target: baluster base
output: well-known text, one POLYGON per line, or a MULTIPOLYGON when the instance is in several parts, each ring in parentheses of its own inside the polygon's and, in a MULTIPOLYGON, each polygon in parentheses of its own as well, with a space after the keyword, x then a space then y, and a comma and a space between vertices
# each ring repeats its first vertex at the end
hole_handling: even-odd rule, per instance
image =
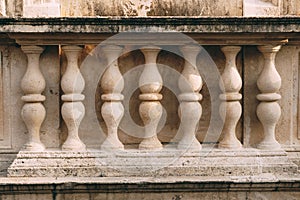
POLYGON ((102 144, 101 146, 101 150, 124 150, 124 145, 120 142, 118 138, 109 137, 109 135, 102 144))
POLYGON ((281 146, 275 138, 275 128, 281 114, 281 109, 278 103, 276 102, 261 102, 257 107, 257 115, 264 128, 264 134, 262 142, 260 142, 257 146, 257 148, 262 149, 279 149, 282 147, 281 146))
POLYGON ((45 146, 40 142, 29 142, 31 143, 26 143, 23 148, 25 151, 43 151, 45 150, 45 146))
POLYGON ((152 136, 154 137, 148 138, 143 139, 141 143, 139 145, 139 149, 144 150, 159 150, 163 148, 162 144, 161 143, 156 136, 152 136))
POLYGON ((277 149, 275 150, 281 149, 281 145, 276 141, 271 142, 269 141, 263 141, 257 145, 257 148, 260 149, 265 149, 270 150, 275 149, 273 150, 277 149))
POLYGON ((177 146, 177 149, 181 149, 196 150, 201 150, 202 147, 199 141, 195 138, 189 141, 180 141, 177 146))
POLYGON ((62 150, 65 151, 86 151, 86 147, 84 143, 78 138, 78 140, 76 139, 67 139, 65 143, 62 146, 62 150))
POLYGON ((218 145, 218 149, 219 148, 235 149, 242 148, 242 145, 238 139, 235 140, 231 139, 230 142, 224 141, 220 141, 218 145))

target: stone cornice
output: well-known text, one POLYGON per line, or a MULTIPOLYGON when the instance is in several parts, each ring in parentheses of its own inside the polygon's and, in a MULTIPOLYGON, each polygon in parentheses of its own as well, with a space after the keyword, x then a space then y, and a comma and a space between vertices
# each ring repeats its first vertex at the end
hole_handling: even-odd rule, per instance
MULTIPOLYGON (((45 45, 68 44, 74 44, 78 45, 85 44, 98 44, 110 36, 119 33, 158 33, 167 35, 166 40, 163 40, 165 45, 174 43, 174 38, 170 37, 170 33, 185 33, 201 44, 206 45, 259 45, 270 44, 275 45, 287 43, 291 45, 296 45, 300 44, 300 17, 203 17, 146 17, 148 18, 132 17, 128 18, 124 17, 83 17, 79 18, 0 18, 0 34, 8 36, 1 38, 6 39, 3 43, 9 38, 14 40, 16 43, 26 45, 45 45)), ((155 40, 156 36, 147 40, 142 36, 139 38, 133 37, 125 38, 120 44, 129 44, 134 45, 137 43, 143 45, 152 44, 156 45, 155 40), (143 42, 139 43, 139 39, 143 42)), ((161 43, 161 37, 159 43, 161 43)))
POLYGON ((149 17, 145 18, 137 17, 102 17, 50 18, 0 18, 0 32, 13 33, 26 33, 30 32, 59 33, 114 33, 131 31, 144 32, 144 28, 151 32, 173 32, 175 31, 191 33, 197 32, 214 33, 226 33, 230 32, 247 33, 285 32, 286 33, 300 32, 300 17, 185 17, 172 16, 168 17, 149 17))
POLYGON ((56 177, 36 178, 0 178, 0 194, 24 194, 28 193, 35 194, 52 192, 50 193, 65 193, 66 189, 70 193, 82 192, 87 190, 91 193, 95 193, 132 192, 197 192, 230 192, 244 191, 248 192, 253 191, 259 192, 286 191, 300 191, 300 186, 299 177, 295 177, 287 179, 287 177, 275 177, 267 173, 266 176, 252 177, 245 177, 241 176, 237 177, 181 177, 164 177, 160 178, 135 177, 86 177, 76 177, 60 178, 56 177))

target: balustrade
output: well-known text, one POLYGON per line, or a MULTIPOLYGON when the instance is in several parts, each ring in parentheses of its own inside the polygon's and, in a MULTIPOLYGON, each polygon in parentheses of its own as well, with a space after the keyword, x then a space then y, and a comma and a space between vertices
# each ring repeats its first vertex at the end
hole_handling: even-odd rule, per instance
POLYGON ((221 177, 221 182, 237 176, 253 180, 257 177, 281 177, 286 180, 299 172, 297 152, 300 148, 299 113, 299 51, 300 39, 296 29, 300 20, 289 18, 220 18, 166 17, 158 16, 145 19, 109 17, 82 19, 55 18, 47 19, 3 19, 0 50, 0 91, 2 98, 0 109, 3 119, 0 123, 0 140, 3 165, 3 169, 9 177, 94 177, 93 183, 103 186, 104 177, 139 177, 140 182, 150 177, 172 177, 176 183, 179 177, 221 177))
MULTIPOLYGON (((203 84, 202 78, 197 67, 197 57, 202 48, 196 45, 185 45, 180 47, 185 62, 184 67, 178 80, 178 86, 180 93, 178 97, 179 103, 178 112, 180 120, 178 149, 188 149, 201 150, 201 145, 195 136, 202 113, 202 107, 200 103, 202 99, 201 91, 203 84)), ((139 106, 139 113, 144 125, 144 133, 138 147, 142 150, 156 150, 164 148, 157 135, 157 129, 163 110, 161 103, 163 96, 161 92, 163 81, 156 62, 158 55, 161 50, 159 46, 145 46, 140 49, 145 58, 145 66, 139 78, 139 85, 140 93, 139 98, 142 102, 139 106)), ((78 58, 81 52, 82 48, 78 46, 63 46, 62 48, 67 58, 67 68, 61 79, 61 88, 64 93, 61 97, 63 104, 61 108, 62 117, 68 129, 68 136, 62 146, 62 150, 71 151, 85 151, 87 146, 79 139, 78 130, 85 113, 85 108, 82 102, 85 97, 82 93, 84 89, 85 82, 78 66, 78 58)), ((101 114, 107 127, 107 136, 101 146, 101 150, 123 150, 124 146, 117 135, 120 122, 124 114, 123 99, 124 79, 119 68, 118 59, 124 48, 114 45, 107 45, 102 49, 107 60, 107 66, 100 83, 103 93, 100 98, 104 102, 101 108, 101 114)), ((25 103, 21 114, 27 128, 29 138, 24 148, 28 151, 43 151, 45 147, 40 140, 40 129, 46 114, 45 107, 41 104, 46 98, 42 94, 45 87, 45 80, 39 68, 39 58, 44 48, 37 46, 22 46, 22 50, 28 56, 28 63, 27 70, 21 82, 21 87, 24 92, 22 99, 25 103)), ((275 67, 275 54, 280 50, 280 46, 259 46, 258 48, 264 57, 264 67, 257 81, 257 85, 261 93, 256 96, 260 102, 257 108, 257 116, 263 126, 264 133, 262 141, 256 146, 261 149, 279 149, 280 145, 275 138, 275 127, 281 113, 281 109, 277 101, 282 97, 277 93, 281 85, 281 79, 275 67)), ((224 123, 222 140, 218 144, 219 148, 237 149, 243 147, 236 135, 236 127, 242 113, 242 107, 239 101, 243 98, 240 92, 242 85, 242 79, 236 67, 236 58, 241 49, 241 46, 223 46, 221 49, 225 56, 226 62, 220 81, 220 87, 225 89, 219 97, 221 101, 220 108, 220 115, 224 123)))
MULTIPOLYGON (((242 50, 242 46, 222 46, 221 50, 225 57, 225 67, 221 68, 222 74, 209 74, 202 70, 207 69, 202 59, 206 55, 205 48, 191 43, 178 46, 178 50, 182 53, 182 58, 177 60, 180 65, 172 68, 172 73, 168 72, 170 66, 158 65, 157 60, 168 54, 171 58, 179 56, 162 50, 160 46, 143 46, 138 50, 129 53, 125 52, 131 47, 122 44, 110 43, 91 53, 97 59, 86 62, 79 68, 78 60, 83 56, 82 47, 74 45, 62 46, 61 50, 66 56, 67 66, 61 78, 62 99, 61 115, 67 130, 67 136, 60 149, 45 149, 45 145, 40 141, 40 132, 49 104, 44 109, 43 103, 48 95, 45 90, 46 82, 39 67, 39 58, 44 49, 39 46, 30 46, 22 45, 23 52, 27 55, 28 63, 27 69, 20 85, 24 93, 22 97, 24 104, 21 115, 28 131, 28 141, 8 170, 10 176, 69 176, 86 176, 90 177, 109 176, 129 176, 133 175, 154 176, 158 173, 163 175, 190 176, 200 175, 214 176, 238 174, 257 175, 264 171, 276 172, 280 170, 284 171, 288 168, 293 174, 297 170, 284 151, 280 150, 281 146, 275 137, 275 128, 280 116, 281 111, 278 101, 281 97, 278 93, 281 86, 281 78, 275 67, 275 54, 280 50, 280 46, 257 46, 264 59, 264 64, 256 82, 260 92, 256 97, 260 101, 256 110, 257 116, 263 127, 262 141, 242 144, 238 137, 237 125, 240 120, 243 111, 241 90, 244 81, 238 70, 236 61, 238 53, 242 50), (211 141, 219 148, 205 144, 205 137, 209 135, 203 130, 207 127, 208 117, 207 113, 216 103, 212 101, 220 102, 215 123, 223 123, 222 136, 219 141, 211 141), (78 129, 84 117, 85 123, 91 123, 91 130, 97 132, 94 128, 104 127, 105 138, 101 144, 101 130, 98 135, 92 135, 95 146, 91 146, 91 139, 86 136, 82 142, 78 133, 91 135, 86 129, 87 124, 78 129), (134 122, 141 120, 139 126, 130 128, 136 132, 126 132, 131 123, 125 125, 121 123, 127 107, 123 102, 124 97, 130 97, 129 112, 134 122), (135 70, 140 68, 136 66, 126 66, 124 60, 132 59, 136 54, 140 64, 144 55, 144 64, 141 72, 135 70), (220 82, 210 88, 209 79, 220 82), (248 148, 249 144, 264 150, 260 151, 248 148), (177 108, 176 103, 170 100, 176 96, 179 104, 177 108), (127 85, 128 81, 136 80, 136 85, 127 85), (159 127, 161 122, 166 122, 161 132, 159 127), (102 72, 92 75, 94 69, 102 72), (91 63, 95 64, 92 70, 84 67, 91 67, 91 63), (135 86, 132 96, 129 91, 135 86), (171 123, 175 129, 168 129, 171 123), (240 159, 246 164, 241 166, 240 159), (97 60, 106 58, 106 62, 97 60), (210 98, 210 105, 205 98, 210 98), (83 91, 87 80, 86 91, 83 91), (170 95, 169 91, 173 92, 174 97, 170 95), (97 113, 92 113, 94 107, 97 113), (168 78, 175 78, 169 82, 168 78), (89 111, 85 117, 85 110, 89 111), (168 114, 165 119, 164 112, 168 114), (204 124, 203 129, 198 128, 204 124), (96 115, 91 117, 91 113, 96 115)), ((255 119, 255 107, 246 104, 245 109, 248 114, 251 107, 253 113, 251 117, 255 119)), ((252 95, 255 101, 255 94, 243 94, 248 98, 252 95)), ((219 137, 221 132, 211 132, 219 137)), ((258 58, 254 66, 261 63, 258 58)), ((50 136, 43 138, 46 145, 46 139, 50 136)), ((44 56, 41 63, 45 63, 44 56)), ((260 126, 254 129, 259 130, 260 126)))

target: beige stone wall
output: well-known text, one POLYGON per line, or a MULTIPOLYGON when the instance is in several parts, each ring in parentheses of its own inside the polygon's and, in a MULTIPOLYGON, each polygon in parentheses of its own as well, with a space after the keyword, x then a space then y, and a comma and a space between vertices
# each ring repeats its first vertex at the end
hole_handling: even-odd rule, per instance
POLYGON ((282 11, 281 11, 283 15, 300 15, 300 2, 297 0, 284 0, 282 4, 283 4, 282 7, 282 11))
MULTIPOLYGON (((192 16, 219 16, 238 16, 242 15, 242 0, 235 0, 229 1, 217 0, 212 4, 210 0, 168 0, 158 1, 160 0, 152 0, 152 2, 148 16, 187 16, 185 15, 192 16)), ((91 1, 87 0, 83 0, 69 1, 67 0, 62 2, 61 10, 63 16, 91 16, 95 15, 102 16, 110 16, 120 15, 122 16, 126 15, 127 10, 125 5, 131 0, 101 0, 103 1, 95 0, 91 1)), ((135 15, 135 14, 128 11, 128 15, 135 15)))
MULTIPOLYGON (((255 15, 262 16, 295 15, 300 15, 300 3, 296 0, 233 0, 229 1, 219 0, 212 1, 208 0, 166 0, 160 1, 156 0, 152 0, 152 2, 148 16, 244 16, 250 14, 251 16, 255 15)), ((61 16, 113 16, 136 15, 135 11, 131 12, 123 5, 130 0, 107 0, 101 1, 95 0, 91 1, 85 0, 70 1, 66 0, 61 5, 61 16)), ((136 1, 132 0, 130 1, 134 2, 136 1)))
MULTIPOLYGON (((218 0, 213 1, 207 0, 165 0, 161 1, 157 0, 149 0, 140 2, 150 2, 151 6, 148 10, 148 16, 252 16, 256 15, 261 16, 297 15, 300 15, 300 4, 298 0, 230 0, 232 1, 218 0)), ((5 8, 7 16, 43 17, 76 16, 118 16, 131 15, 135 16, 137 13, 133 4, 128 1, 135 2, 139 0, 66 0, 60 1, 60 13, 58 9, 58 0, 52 0, 53 4, 46 4, 39 6, 35 3, 32 7, 28 6, 28 2, 32 2, 29 0, 12 0, 6 2, 5 8)), ((4 9, 2 5, 0 10, 4 9)), ((2 15, 5 12, 1 11, 2 15)))

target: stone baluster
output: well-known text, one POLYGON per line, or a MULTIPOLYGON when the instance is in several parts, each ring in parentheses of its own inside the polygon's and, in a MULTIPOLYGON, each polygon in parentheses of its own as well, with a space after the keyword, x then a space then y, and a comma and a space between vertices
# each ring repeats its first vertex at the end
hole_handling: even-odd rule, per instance
POLYGON ((162 107, 160 101, 162 99, 162 95, 158 93, 162 90, 162 78, 158 70, 156 63, 157 56, 161 48, 154 46, 147 46, 140 49, 144 55, 145 59, 145 67, 140 77, 139 82, 139 86, 142 94, 139 95, 139 99, 142 100, 139 109, 139 113, 143 122, 145 126, 145 133, 144 138, 140 144, 138 149, 161 149, 163 144, 158 140, 157 135, 157 127, 159 122, 162 115, 162 107))
POLYGON ((21 98, 25 103, 22 109, 21 114, 23 120, 27 128, 28 132, 29 139, 27 143, 25 144, 24 149, 30 151, 44 151, 45 147, 40 140, 40 129, 43 122, 45 118, 46 112, 44 107, 41 103, 46 99, 44 95, 41 95, 45 88, 46 83, 44 78, 40 70, 39 63, 39 58, 44 49, 38 46, 21 46, 22 50, 27 56, 28 60, 27 69, 25 74, 21 82, 21 87, 25 95, 21 98))
POLYGON ((124 98, 121 93, 124 88, 124 80, 122 75, 120 72, 118 64, 118 58, 122 51, 122 47, 111 45, 108 46, 104 47, 103 51, 107 59, 108 66, 102 77, 101 81, 101 85, 104 94, 100 97, 104 102, 104 103, 101 109, 101 113, 104 120, 106 124, 108 132, 107 137, 101 146, 101 149, 109 150, 116 149, 120 149, 118 150, 124 149, 124 145, 120 141, 118 137, 118 128, 121 120, 124 114, 124 108, 121 102, 124 98))
POLYGON ((63 103, 61 113, 62 111, 62 116, 66 125, 68 129, 68 135, 66 140, 62 146, 62 150, 66 150, 72 151, 70 150, 80 151, 85 150, 85 146, 83 142, 79 139, 78 132, 79 126, 84 116, 85 112, 85 108, 81 101, 84 100, 84 95, 80 93, 83 91, 85 84, 84 80, 80 72, 78 65, 78 57, 82 49, 81 47, 77 46, 63 46, 62 49, 66 55, 68 64, 65 72, 62 77, 61 82, 61 86, 64 93, 62 96, 63 103))
POLYGON ((223 132, 223 139, 220 141, 218 146, 221 148, 229 148, 234 149, 242 147, 240 142, 236 136, 236 127, 242 113, 242 108, 239 100, 241 100, 242 96, 239 92, 242 86, 242 80, 236 67, 236 57, 238 53, 242 48, 238 46, 226 46, 221 48, 226 58, 226 63, 225 68, 221 77, 220 84, 220 88, 224 87, 225 93, 220 95, 221 103, 220 108, 220 115, 224 123, 223 132))
POLYGON ((264 133, 264 137, 261 143, 257 147, 261 149, 279 149, 281 148, 280 144, 276 141, 275 136, 275 128, 281 114, 281 109, 277 101, 281 99, 281 95, 277 93, 281 86, 281 78, 275 67, 275 59, 276 53, 280 50, 281 46, 259 46, 258 49, 263 54, 264 58, 264 66, 262 71, 257 81, 257 85, 262 94, 257 94, 257 98, 260 102, 258 106, 256 112, 259 119, 263 126, 264 133))
POLYGON ((179 142, 177 147, 180 149, 193 149, 197 150, 201 149, 201 145, 197 139, 195 134, 196 134, 197 127, 202 114, 202 108, 199 102, 202 98, 202 95, 199 93, 202 88, 203 83, 200 75, 196 66, 197 56, 201 49, 199 46, 190 45, 186 45, 180 49, 185 59, 185 63, 184 68, 180 77, 179 76, 178 85, 181 92, 179 96, 180 105, 179 106, 178 113, 181 121, 179 131, 182 137, 179 142))

